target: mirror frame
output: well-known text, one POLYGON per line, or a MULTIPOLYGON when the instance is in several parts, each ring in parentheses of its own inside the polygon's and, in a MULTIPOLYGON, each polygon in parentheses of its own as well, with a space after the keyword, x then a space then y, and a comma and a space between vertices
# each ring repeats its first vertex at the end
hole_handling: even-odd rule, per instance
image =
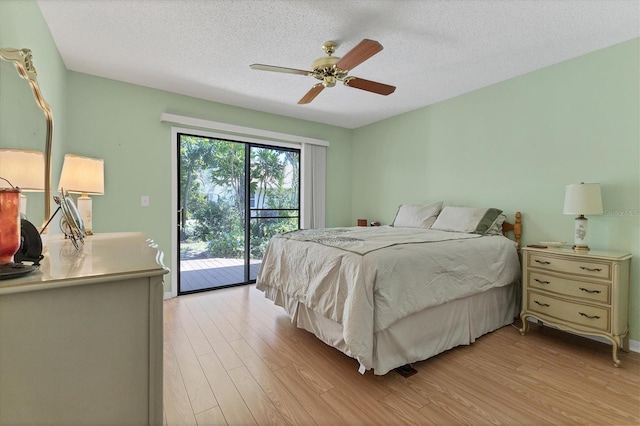
POLYGON ((46 222, 51 217, 51 176, 52 154, 53 132, 53 115, 49 104, 45 100, 37 80, 37 73, 32 61, 32 54, 30 49, 0 48, 0 59, 14 63, 14 65, 19 75, 28 82, 32 90, 37 105, 44 113, 46 124, 45 159, 44 206, 44 221, 46 222))

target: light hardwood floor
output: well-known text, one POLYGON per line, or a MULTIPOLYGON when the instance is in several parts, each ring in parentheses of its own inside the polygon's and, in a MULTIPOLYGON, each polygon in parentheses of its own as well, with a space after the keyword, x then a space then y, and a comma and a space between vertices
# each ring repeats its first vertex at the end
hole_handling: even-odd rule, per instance
POLYGON ((251 285, 179 297, 164 302, 164 416, 166 425, 211 424, 293 424, 474 424, 554 424, 640 425, 640 354, 621 352, 621 368, 613 367, 610 346, 548 328, 533 327, 526 336, 521 336, 515 327, 507 326, 482 337, 470 346, 458 347, 425 361, 414 364, 419 373, 406 379, 393 371, 385 376, 359 375, 357 362, 322 343, 311 334, 293 327, 285 313, 251 285))

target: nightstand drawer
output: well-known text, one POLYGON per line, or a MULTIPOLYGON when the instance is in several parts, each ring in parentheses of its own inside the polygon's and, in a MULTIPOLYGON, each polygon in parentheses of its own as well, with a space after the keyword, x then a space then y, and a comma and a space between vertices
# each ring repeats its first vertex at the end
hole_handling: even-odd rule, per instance
POLYGON ((586 261, 581 259, 567 259, 540 253, 532 253, 529 257, 529 267, 565 273, 604 279, 611 279, 611 264, 607 262, 586 261))
POLYGON ((609 332, 610 316, 610 310, 602 307, 576 303, 542 294, 531 290, 528 294, 528 304, 527 309, 532 312, 541 314, 563 321, 572 323, 576 325, 605 332, 609 332))
POLYGON ((578 281, 538 272, 530 271, 528 278, 528 287, 533 288, 540 289, 573 298, 580 298, 589 301, 593 301, 608 304, 610 304, 610 295, 611 285, 606 283, 596 283, 584 281, 578 281))

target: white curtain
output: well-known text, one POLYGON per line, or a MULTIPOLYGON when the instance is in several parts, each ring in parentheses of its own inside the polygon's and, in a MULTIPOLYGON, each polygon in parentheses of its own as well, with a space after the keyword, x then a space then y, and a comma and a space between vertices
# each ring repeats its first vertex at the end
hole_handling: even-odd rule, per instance
POLYGON ((326 175, 326 146, 303 143, 301 153, 302 159, 301 163, 302 171, 302 190, 301 197, 302 201, 301 210, 301 229, 325 228, 325 197, 326 175))

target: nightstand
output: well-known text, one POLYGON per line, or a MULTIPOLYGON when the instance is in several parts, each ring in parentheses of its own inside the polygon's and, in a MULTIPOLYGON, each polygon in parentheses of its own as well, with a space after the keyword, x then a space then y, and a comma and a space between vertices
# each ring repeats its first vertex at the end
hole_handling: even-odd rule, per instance
POLYGON ((545 249, 526 247, 522 249, 523 281, 522 307, 521 317, 522 321, 521 335, 525 335, 528 327, 527 318, 531 317, 564 330, 586 335, 599 336, 611 341, 614 364, 617 368, 620 364, 617 354, 619 348, 629 349, 629 291, 631 254, 600 251, 578 252, 568 249, 549 248, 545 249))

